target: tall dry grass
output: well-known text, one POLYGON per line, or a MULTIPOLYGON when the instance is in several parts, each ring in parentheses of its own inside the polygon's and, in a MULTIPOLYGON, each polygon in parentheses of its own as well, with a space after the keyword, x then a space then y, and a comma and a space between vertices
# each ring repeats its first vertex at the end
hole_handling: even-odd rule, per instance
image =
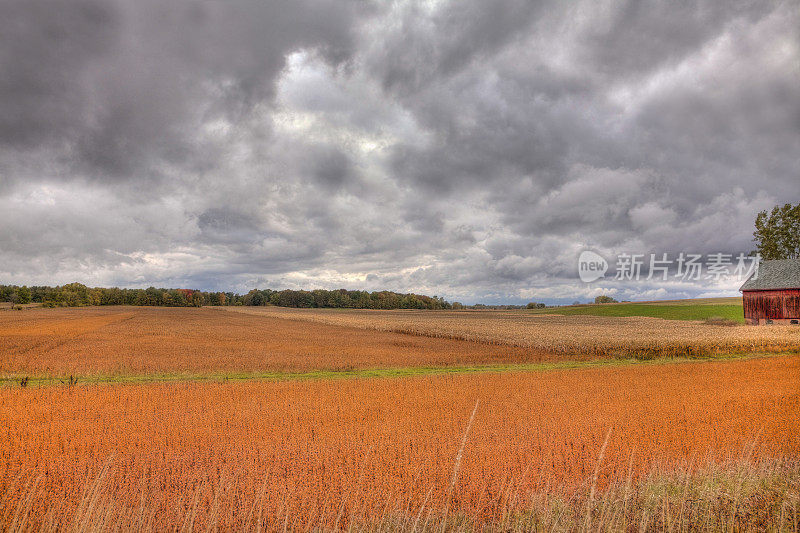
MULTIPOLYGON (((677 469, 668 474, 652 475, 634 481, 631 477, 616 479, 599 494, 583 491, 567 497, 555 490, 522 495, 510 487, 499 514, 483 519, 476 515, 451 513, 424 502, 416 509, 402 508, 388 500, 380 516, 358 511, 357 504, 348 517, 341 512, 350 501, 326 502, 325 506, 339 510, 336 521, 332 523, 296 514, 286 506, 278 516, 272 516, 266 488, 242 510, 242 519, 235 529, 239 531, 378 531, 394 532, 495 531, 510 532, 547 531, 709 531, 796 532, 800 530, 800 464, 796 461, 769 461, 751 462, 743 459, 698 469, 677 469), (523 508, 515 505, 519 499, 528 502, 523 508)), ((53 507, 42 519, 33 515, 32 501, 37 497, 38 484, 28 485, 6 529, 9 533, 75 531, 215 531, 228 529, 219 514, 220 508, 229 506, 238 496, 224 490, 225 480, 214 480, 215 491, 209 501, 202 487, 187 495, 176 522, 166 527, 156 521, 158 510, 143 492, 137 504, 129 507, 119 502, 107 481, 109 468, 105 469, 85 486, 79 505, 72 515, 59 515, 53 507)), ((358 494, 360 487, 354 486, 350 491, 358 494)))

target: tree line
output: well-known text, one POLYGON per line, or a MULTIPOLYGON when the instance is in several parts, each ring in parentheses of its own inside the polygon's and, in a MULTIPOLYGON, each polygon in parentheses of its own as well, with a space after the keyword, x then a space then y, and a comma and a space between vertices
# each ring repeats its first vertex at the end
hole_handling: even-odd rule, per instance
POLYGON ((341 289, 335 290, 325 290, 319 289, 310 291, 300 290, 285 290, 277 291, 268 289, 264 290, 253 289, 241 298, 241 305, 256 306, 270 305, 286 307, 309 308, 342 308, 365 309, 426 309, 430 310, 451 309, 452 305, 443 298, 436 296, 429 296, 410 293, 403 294, 390 291, 379 291, 373 292, 341 289))
POLYGON ((16 304, 38 303, 46 307, 66 307, 118 305, 188 307, 241 305, 248 306, 263 306, 270 305, 286 307, 309 308, 392 309, 451 309, 452 305, 441 297, 383 291, 372 292, 340 289, 336 290, 262 290, 254 289, 244 295, 231 292, 213 292, 185 289, 168 289, 151 287, 146 289, 91 288, 79 283, 71 283, 59 287, 0 285, 0 302, 10 302, 16 304))

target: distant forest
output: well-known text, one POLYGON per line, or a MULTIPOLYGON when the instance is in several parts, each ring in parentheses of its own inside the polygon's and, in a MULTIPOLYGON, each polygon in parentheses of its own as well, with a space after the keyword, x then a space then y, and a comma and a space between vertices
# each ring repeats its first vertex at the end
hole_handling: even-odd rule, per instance
POLYGON ((241 305, 248 306, 262 306, 271 305, 284 307, 311 308, 392 309, 452 309, 453 305, 440 297, 382 291, 374 292, 341 289, 337 290, 252 290, 244 295, 231 292, 209 292, 186 289, 164 289, 151 287, 146 289, 90 288, 77 282, 54 287, 0 285, 0 302, 19 304, 39 303, 46 307, 72 307, 98 305, 122 305, 188 307, 241 305))

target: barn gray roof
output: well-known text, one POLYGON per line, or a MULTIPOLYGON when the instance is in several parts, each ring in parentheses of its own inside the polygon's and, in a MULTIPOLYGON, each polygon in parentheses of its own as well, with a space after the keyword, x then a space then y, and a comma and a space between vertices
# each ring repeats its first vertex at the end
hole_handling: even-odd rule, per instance
POLYGON ((754 290, 768 290, 791 289, 800 288, 800 259, 788 259, 784 260, 775 260, 761 261, 758 270, 756 279, 753 279, 753 274, 742 286, 739 291, 754 290))

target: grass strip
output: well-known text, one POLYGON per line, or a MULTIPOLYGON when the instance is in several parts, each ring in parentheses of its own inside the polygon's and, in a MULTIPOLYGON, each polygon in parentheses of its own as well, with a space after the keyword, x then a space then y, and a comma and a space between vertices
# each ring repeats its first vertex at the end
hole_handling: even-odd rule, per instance
POLYGON ((698 362, 718 362, 795 355, 796 351, 785 353, 749 353, 727 354, 710 357, 688 358, 657 358, 644 360, 634 358, 534 363, 483 365, 404 367, 396 368, 378 368, 343 370, 320 370, 303 372, 217 372, 192 374, 188 373, 162 373, 129 375, 119 374, 108 375, 62 376, 35 375, 27 376, 19 374, 0 376, 0 386, 11 387, 20 387, 20 381, 27 377, 26 387, 56 386, 118 384, 140 384, 174 382, 276 381, 344 379, 363 378, 394 378, 483 373, 556 371, 586 368, 613 367, 632 365, 656 365, 698 362))
POLYGON ((553 314, 573 316, 634 317, 638 316, 673 320, 706 320, 717 317, 740 323, 744 323, 742 304, 701 304, 689 305, 641 303, 619 303, 613 304, 570 306, 532 310, 527 311, 532 314, 553 314))

